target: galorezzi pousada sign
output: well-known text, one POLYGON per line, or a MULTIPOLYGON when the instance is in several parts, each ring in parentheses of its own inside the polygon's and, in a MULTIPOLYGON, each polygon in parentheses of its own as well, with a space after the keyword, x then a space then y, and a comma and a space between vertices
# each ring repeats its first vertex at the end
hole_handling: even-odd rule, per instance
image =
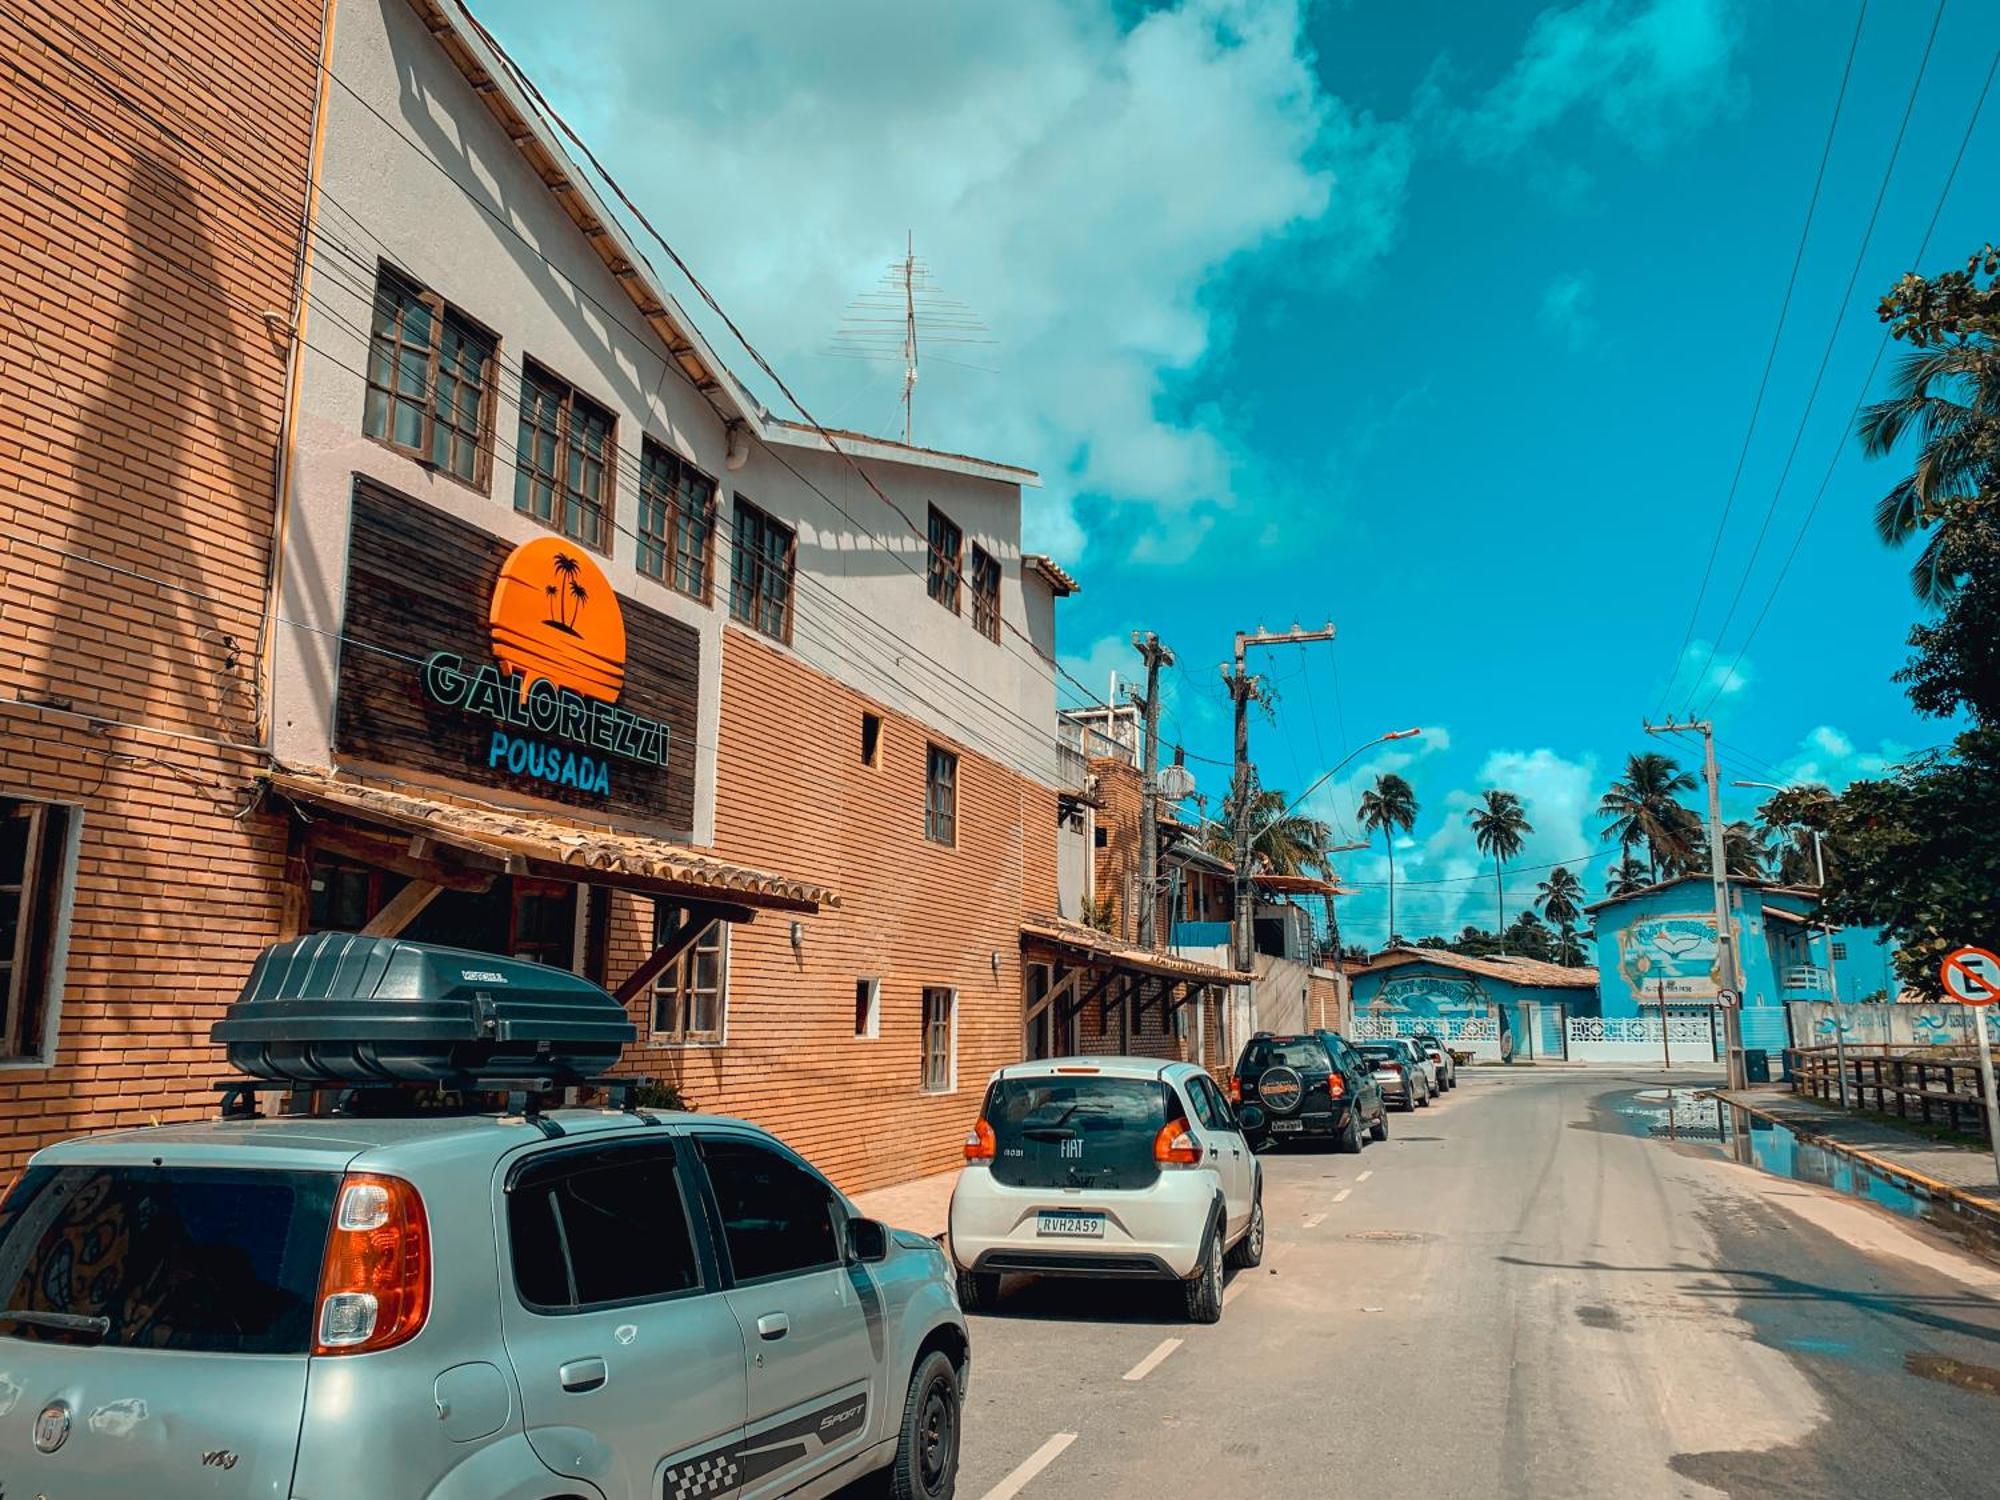
POLYGON ((613 762, 620 759, 668 767, 673 736, 668 724, 621 706, 617 701, 624 681, 627 646, 620 605, 600 569, 577 546, 549 536, 518 545, 503 564, 490 606, 493 660, 470 664, 456 651, 431 652, 423 667, 423 688, 435 702, 492 721, 487 767, 601 795, 610 794, 613 762))
POLYGON ((569 539, 550 534, 514 545, 422 503, 357 479, 350 540, 336 720, 336 748, 344 760, 509 788, 543 798, 637 816, 682 831, 693 827, 693 754, 700 676, 700 636, 694 628, 613 589, 597 561, 569 539))

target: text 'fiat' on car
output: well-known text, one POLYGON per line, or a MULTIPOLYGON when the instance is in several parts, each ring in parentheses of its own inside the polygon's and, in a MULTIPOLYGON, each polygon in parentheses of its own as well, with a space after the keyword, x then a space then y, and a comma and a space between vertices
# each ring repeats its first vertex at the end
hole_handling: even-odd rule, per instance
POLYGON ((1201 1067, 1149 1058, 1107 1057, 1028 1062, 996 1071, 965 1147, 966 1162, 951 1199, 948 1240, 959 1274, 960 1302, 969 1310, 993 1306, 1005 1274, 1155 1278, 1183 1283, 1187 1315, 1197 1322, 1215 1322, 1221 1315, 1226 1263, 1248 1268, 1261 1262, 1265 1236, 1261 1170, 1223 1094, 1201 1067))
POLYGON ((611 995, 564 970, 390 939, 324 933, 268 950, 215 1034, 248 1077, 226 1094, 223 1119, 76 1139, 39 1152, 0 1206, 0 1484, 6 1495, 68 1500, 684 1500, 697 1496, 824 1496, 878 1472, 898 1500, 946 1500, 954 1493, 970 1346, 947 1261, 934 1241, 866 1219, 816 1170, 770 1134, 734 1119, 640 1109, 604 1073, 633 1028, 611 995), (605 1107, 539 1108, 551 1079, 593 1086, 605 1107), (272 1087, 316 1099, 318 1114, 264 1116, 254 1100, 272 1087))

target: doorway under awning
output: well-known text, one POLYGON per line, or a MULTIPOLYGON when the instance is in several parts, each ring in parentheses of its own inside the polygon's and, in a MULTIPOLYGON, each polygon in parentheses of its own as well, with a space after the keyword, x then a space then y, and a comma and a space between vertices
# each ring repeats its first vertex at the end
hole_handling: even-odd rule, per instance
POLYGON ((1028 996, 1024 1018, 1030 1039, 1041 1025, 1051 1038, 1062 1035, 1071 1022, 1091 1004, 1098 1005, 1100 1026, 1109 1027, 1111 1007, 1118 1007, 1121 1051, 1129 1051, 1133 1035, 1149 1009, 1157 1005, 1162 1026, 1180 1009, 1217 989, 1248 983, 1248 974, 1133 944, 1083 924, 1057 918, 1031 918, 1020 927, 1023 958, 1049 966, 1051 981, 1045 993, 1028 996))
POLYGON ((809 914, 840 904, 837 894, 824 886, 731 863, 657 837, 411 789, 385 787, 319 771, 272 769, 261 778, 269 799, 292 814, 284 937, 306 930, 310 899, 309 873, 315 858, 330 856, 398 876, 402 884, 359 929, 372 936, 397 936, 445 892, 484 894, 502 880, 590 886, 656 896, 672 902, 678 917, 645 960, 613 990, 622 1002, 642 993, 716 922, 749 923, 761 911, 809 914))

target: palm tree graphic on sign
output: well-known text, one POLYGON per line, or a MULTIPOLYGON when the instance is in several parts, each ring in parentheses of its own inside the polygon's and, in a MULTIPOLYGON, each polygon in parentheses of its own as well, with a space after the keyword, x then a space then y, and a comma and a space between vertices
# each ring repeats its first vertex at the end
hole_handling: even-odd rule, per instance
POLYGON ((580 568, 577 560, 567 553, 559 551, 555 554, 552 565, 554 580, 545 587, 545 596, 549 602, 549 611, 545 619, 546 624, 567 634, 576 635, 574 623, 582 608, 588 601, 588 592, 579 580, 580 568))

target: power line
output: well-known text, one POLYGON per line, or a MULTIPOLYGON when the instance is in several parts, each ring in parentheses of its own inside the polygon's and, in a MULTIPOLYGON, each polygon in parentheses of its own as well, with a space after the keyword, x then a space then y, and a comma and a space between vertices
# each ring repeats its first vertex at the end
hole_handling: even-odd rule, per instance
POLYGON ((1742 444, 1681 645, 1675 656, 1671 674, 1651 718, 1660 718, 1682 672, 1738 490, 1770 380, 1823 185, 1866 16, 1868 0, 1861 0, 1808 206, 1742 444))
MULTIPOLYGON (((1871 211, 1794 434, 1749 555, 1715 639, 1719 650, 1735 617, 1758 560, 1807 429, 1867 255, 1906 135, 1941 25, 1946 0, 1939 0, 1871 211)), ((1733 662, 1730 672, 1717 679, 1716 694, 1730 681, 1736 667, 1733 662)), ((1691 711, 1701 683, 1697 677, 1686 706, 1691 711)))
MULTIPOLYGON (((1763 603, 1737 651, 1729 670, 1732 675, 1771 611, 1823 501, 1839 463, 1847 450, 1847 439, 1861 413, 1882 361, 1893 341, 1891 333, 1885 329, 1812 500, 1800 522, 1791 545, 1763 603)), ((2000 49, 1996 49, 1918 250, 1911 263, 1918 267, 1923 262, 1976 129, 2000 64, 2000 49)), ((1712 706, 1718 693, 1710 697, 1702 712, 1712 706)))

